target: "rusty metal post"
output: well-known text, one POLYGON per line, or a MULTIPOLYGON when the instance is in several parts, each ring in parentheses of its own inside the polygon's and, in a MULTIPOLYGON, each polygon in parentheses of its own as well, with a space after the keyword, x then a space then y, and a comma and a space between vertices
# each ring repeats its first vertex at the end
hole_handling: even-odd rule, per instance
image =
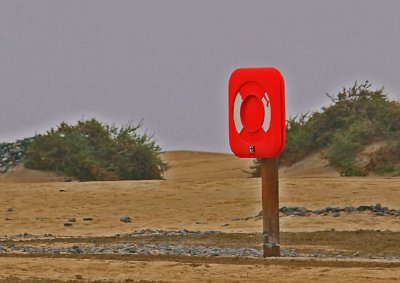
POLYGON ((262 193, 262 204, 263 226, 263 257, 280 256, 279 233, 279 190, 278 169, 277 158, 262 158, 261 161, 262 193))

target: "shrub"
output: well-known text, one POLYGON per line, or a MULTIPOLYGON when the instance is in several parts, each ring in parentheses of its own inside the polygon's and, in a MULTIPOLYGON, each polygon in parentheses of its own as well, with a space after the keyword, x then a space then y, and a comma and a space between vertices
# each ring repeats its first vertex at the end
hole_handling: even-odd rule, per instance
POLYGON ((395 142, 390 143, 386 146, 381 148, 379 151, 375 153, 368 166, 370 170, 377 174, 388 174, 398 176, 400 176, 400 164, 399 160, 400 154, 400 141, 396 140, 395 142))
MULTIPOLYGON (((365 145, 375 141, 386 140, 400 140, 400 102, 388 100, 383 88, 372 90, 370 82, 360 84, 356 83, 348 88, 344 88, 335 96, 327 95, 330 99, 332 104, 327 107, 323 107, 320 112, 309 113, 292 118, 287 121, 287 144, 279 159, 280 165, 290 165, 302 159, 310 153, 323 149, 327 149, 327 157, 331 165, 337 168, 344 176, 366 175, 373 167, 376 172, 391 171, 396 174, 397 170, 395 164, 396 162, 400 163, 400 154, 396 155, 391 162, 379 158, 375 161, 385 163, 384 169, 377 169, 380 165, 371 165, 364 168, 358 166, 356 161, 357 155, 365 145)), ((251 168, 253 176, 259 176, 259 160, 256 160, 251 168)))
POLYGON ((280 160, 280 164, 285 165, 290 165, 303 158, 307 155, 312 151, 313 144, 312 139, 312 130, 311 132, 309 126, 306 122, 309 114, 308 113, 300 116, 292 118, 287 121, 287 139, 285 149, 281 156, 280 160))
POLYGON ((162 178, 163 173, 168 169, 168 165, 161 160, 160 155, 161 149, 150 136, 137 134, 137 130, 141 127, 141 123, 135 126, 131 124, 120 128, 104 124, 94 119, 79 121, 75 126, 63 122, 56 129, 52 129, 45 134, 37 136, 27 149, 27 158, 24 165, 28 168, 51 171, 76 178, 82 181, 158 179, 162 178))
POLYGON ((367 175, 362 168, 357 167, 356 162, 356 158, 362 147, 361 143, 359 142, 361 134, 357 135, 355 132, 357 128, 353 127, 349 129, 336 132, 329 147, 327 155, 330 164, 340 170, 341 175, 346 176, 356 176, 367 175))

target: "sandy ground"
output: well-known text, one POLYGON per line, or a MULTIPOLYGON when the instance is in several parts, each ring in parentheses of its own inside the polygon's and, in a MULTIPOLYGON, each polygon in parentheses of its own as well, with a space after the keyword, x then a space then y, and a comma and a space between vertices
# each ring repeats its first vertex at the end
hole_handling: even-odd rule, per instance
POLYGON ((38 275, 46 275, 46 278, 60 281, 77 279, 88 280, 103 280, 127 282, 136 282, 141 280, 161 282, 323 282, 399 282, 399 267, 394 268, 354 267, 317 267, 307 266, 309 261, 298 262, 304 266, 294 266, 286 262, 275 264, 269 260, 268 264, 239 264, 197 263, 187 263, 168 261, 141 261, 82 259, 64 259, 26 258, 8 258, 0 261, 5 278, 16 277, 21 279, 32 280, 38 275))
MULTIPOLYGON (((174 230, 215 230, 231 233, 255 233, 261 231, 262 222, 254 220, 237 220, 257 215, 261 208, 261 180, 249 178, 247 172, 253 160, 235 158, 227 154, 205 153, 185 151, 167 152, 162 157, 172 165, 164 180, 156 181, 93 182, 87 183, 73 182, 65 184, 60 176, 18 168, 14 172, 0 176, 0 235, 14 235, 25 233, 36 235, 50 234, 64 236, 108 236, 148 228, 174 230), (65 227, 64 223, 73 216, 77 221, 70 227, 65 227), (132 223, 122 223, 119 218, 126 215, 132 218, 132 223), (91 217, 94 221, 83 221, 83 217, 91 217)), ((271 260, 237 264, 229 262, 192 262, 192 259, 182 260, 127 259, 23 257, 0 257, 0 279, 11 281, 40 279, 45 280, 73 280, 88 281, 92 280, 127 281, 140 280, 170 282, 241 282, 245 281, 264 282, 323 282, 390 282, 400 278, 400 266, 391 266, 342 264, 314 266, 309 259, 293 264, 288 261, 271 260)), ((312 210, 327 207, 369 205, 379 203, 390 208, 400 208, 400 178, 342 178, 315 155, 300 164, 281 170, 280 185, 280 206, 302 206, 312 210)), ((306 217, 289 216, 280 218, 282 233, 294 233, 324 231, 388 230, 400 233, 400 218, 393 216, 378 217, 368 213, 354 213, 337 217, 317 215, 306 217)))

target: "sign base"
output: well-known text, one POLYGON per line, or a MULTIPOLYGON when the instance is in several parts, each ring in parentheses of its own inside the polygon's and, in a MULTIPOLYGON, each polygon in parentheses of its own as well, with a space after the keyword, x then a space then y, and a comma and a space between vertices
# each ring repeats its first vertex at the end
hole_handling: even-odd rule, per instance
POLYGON ((280 255, 280 245, 276 244, 263 244, 263 257, 279 257, 280 255))

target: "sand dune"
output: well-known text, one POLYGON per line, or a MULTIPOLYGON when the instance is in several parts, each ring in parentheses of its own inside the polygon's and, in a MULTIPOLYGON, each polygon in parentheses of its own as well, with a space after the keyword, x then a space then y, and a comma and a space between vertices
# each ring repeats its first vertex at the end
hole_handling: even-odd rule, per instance
POLYGON ((186 151, 171 151, 163 154, 162 158, 170 164, 171 168, 167 173, 165 177, 168 180, 220 180, 242 178, 249 177, 248 171, 250 171, 249 167, 253 164, 253 159, 240 159, 230 154, 204 152, 186 151))
POLYGON ((21 164, 15 167, 10 171, 6 173, 0 175, 0 183, 31 183, 54 182, 61 182, 63 179, 63 177, 51 172, 47 172, 43 171, 27 169, 21 164))
POLYGON ((288 167, 284 167, 280 168, 280 175, 287 177, 293 177, 295 176, 300 177, 304 176, 305 177, 338 177, 341 175, 337 171, 330 167, 328 161, 322 157, 322 153, 318 152, 319 153, 314 153, 309 155, 302 160, 288 167))
MULTIPOLYGON (((167 162, 171 167, 164 176, 166 180, 220 180, 244 178, 250 177, 250 166, 253 165, 253 159, 245 159, 237 158, 231 154, 191 151, 171 151, 162 153, 162 159, 167 162)), ((316 153, 309 156, 303 160, 289 167, 280 168, 280 176, 305 176, 338 177, 340 174, 330 167, 325 159, 321 158, 320 154, 316 153)), ((0 182, 5 183, 29 183, 58 182, 62 181, 63 177, 51 172, 26 169, 23 165, 19 165, 11 171, 5 174, 0 174, 0 182)))

